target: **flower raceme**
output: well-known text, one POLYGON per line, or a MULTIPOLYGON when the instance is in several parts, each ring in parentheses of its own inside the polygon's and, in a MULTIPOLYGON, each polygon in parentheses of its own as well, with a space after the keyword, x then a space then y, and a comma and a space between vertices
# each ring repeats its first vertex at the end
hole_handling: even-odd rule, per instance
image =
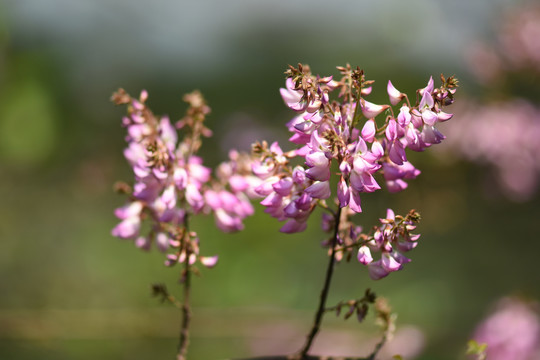
POLYGON ((166 265, 187 261, 191 263, 198 261, 205 266, 212 267, 217 261, 217 256, 199 256, 199 240, 196 233, 188 229, 188 220, 190 216, 202 213, 213 213, 218 228, 226 232, 241 230, 243 226, 242 220, 253 213, 253 208, 249 200, 251 184, 261 181, 251 174, 249 156, 233 151, 229 152, 229 161, 220 164, 217 169, 217 176, 213 178, 211 169, 204 166, 202 158, 196 155, 201 145, 201 138, 210 136, 212 132, 203 125, 203 120, 210 110, 198 91, 187 95, 183 98, 189 105, 186 116, 173 126, 167 117, 157 118, 146 105, 147 94, 144 90, 138 99, 133 98, 121 89, 112 96, 115 104, 126 104, 128 108, 128 115, 124 117, 122 123, 127 131, 126 141, 129 143, 123 154, 133 169, 135 181, 132 188, 124 184, 121 188, 130 196, 127 204, 116 210, 115 214, 121 221, 112 231, 112 235, 124 239, 133 239, 138 247, 148 250, 153 242, 161 252, 170 252, 167 256, 166 265), (143 234, 142 225, 145 220, 149 223, 149 230, 143 234), (178 128, 184 133, 184 138, 179 141, 178 128))
POLYGON ((442 141, 445 137, 434 127, 437 123, 450 119, 452 115, 441 111, 442 107, 452 103, 457 84, 455 78, 442 79, 443 85, 435 90, 432 77, 426 87, 417 91, 420 101, 415 106, 411 105, 406 95, 398 91, 389 80, 387 88, 391 105, 376 105, 365 100, 364 96, 370 93, 372 81, 366 81, 362 70, 352 70, 349 66, 338 68, 343 76, 339 82, 329 77, 316 77, 310 74, 308 66, 289 69, 285 88, 281 89, 282 99, 291 109, 299 113, 286 125, 292 134, 289 140, 299 147, 285 154, 278 144, 257 144, 254 149, 260 159, 253 167, 254 173, 263 180, 263 184, 254 191, 265 198, 262 203, 270 214, 280 220, 288 220, 282 231, 303 230, 305 225, 290 226, 290 222, 304 223, 307 218, 305 211, 311 211, 319 200, 328 199, 331 195, 330 183, 332 162, 339 167, 337 194, 340 207, 348 207, 357 213, 362 212, 360 194, 373 192, 382 188, 374 176, 381 172, 389 192, 397 192, 407 188, 407 180, 416 178, 420 172, 407 160, 406 149, 421 151, 442 141), (304 165, 291 168, 289 161, 299 157, 304 165), (388 113, 383 124, 378 125, 376 118, 384 112, 388 113), (339 90, 338 100, 331 101, 330 94, 339 90), (392 107, 401 103, 399 113, 395 116, 392 107), (303 212, 295 211, 301 203, 303 212))
MULTIPOLYGON (((390 192, 400 192, 408 187, 407 181, 416 178, 421 172, 408 161, 406 150, 421 151, 441 142, 445 137, 437 130, 436 125, 450 119, 453 115, 442 111, 443 107, 452 104, 458 81, 453 77, 446 78, 441 75, 442 86, 435 88, 434 79, 430 78, 426 86, 417 90, 416 103, 412 105, 407 95, 397 90, 390 80, 387 85, 389 104, 378 105, 368 101, 364 98, 371 93, 373 81, 366 80, 363 70, 347 67, 338 67, 342 78, 336 80, 331 76, 322 77, 312 75, 308 66, 299 64, 297 68, 291 66, 288 71, 285 86, 280 92, 285 104, 298 114, 286 124, 292 134, 289 139, 297 148, 285 153, 277 142, 269 145, 265 142, 255 144, 253 150, 258 159, 253 165, 253 171, 263 182, 253 190, 261 197, 266 212, 280 221, 286 221, 280 231, 288 233, 300 232, 306 229, 307 220, 317 205, 329 210, 326 200, 332 197, 331 178, 336 175, 337 187, 334 200, 347 216, 362 212, 361 196, 381 189, 379 174, 390 192)), ((374 240, 370 247, 382 249, 382 258, 372 263, 368 243, 360 248, 359 261, 369 266, 372 278, 380 278, 393 271, 400 269, 407 259, 393 247, 388 245, 394 242, 374 240)), ((413 241, 404 246, 409 250, 417 244, 413 241)))

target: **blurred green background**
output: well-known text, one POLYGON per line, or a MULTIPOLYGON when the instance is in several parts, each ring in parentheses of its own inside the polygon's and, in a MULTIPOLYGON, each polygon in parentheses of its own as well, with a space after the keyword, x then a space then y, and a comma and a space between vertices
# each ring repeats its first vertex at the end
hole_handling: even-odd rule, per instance
MULTIPOLYGON (((111 189, 115 180, 129 180, 132 173, 122 156, 124 132, 119 123, 124 109, 113 107, 108 98, 120 86, 135 95, 144 88, 150 92, 149 104, 156 114, 168 114, 175 120, 183 114, 182 94, 199 88, 213 109, 208 125, 216 135, 205 143, 203 155, 210 166, 224 159, 231 145, 247 149, 253 140, 287 139, 284 125, 293 115, 278 96, 287 64, 308 63, 320 75, 336 74, 335 66, 350 63, 364 68, 368 78, 376 81, 371 101, 385 101, 387 79, 409 94, 424 86, 430 75, 456 74, 462 82, 457 99, 485 97, 484 89, 474 81, 465 64, 464 53, 473 40, 491 41, 500 14, 521 2, 513 0, 449 1, 260 1, 86 0, 3 0, 0 9, 0 359, 173 359, 180 313, 150 296, 150 282, 165 282, 174 292, 179 269, 164 268, 162 253, 144 253, 130 243, 113 238, 109 230, 117 223, 112 211, 125 201, 111 189)), ((410 329, 423 351, 418 359, 458 359, 475 326, 496 299, 511 294, 540 298, 537 256, 540 251, 538 196, 518 204, 483 188, 486 168, 460 161, 445 161, 429 152, 412 157, 422 174, 405 192, 391 196, 382 192, 362 197, 365 214, 357 220, 368 227, 390 206, 403 214, 413 207, 423 214, 421 245, 410 254, 414 261, 404 270, 378 282, 370 281, 360 263, 339 264, 329 303, 361 296, 366 286, 389 299, 398 316, 398 328, 410 329)), ((246 221, 246 231, 226 236, 215 230, 212 218, 197 219, 194 227, 200 234, 203 254, 220 254, 220 264, 194 281, 194 319, 190 359, 217 359, 294 351, 302 344, 316 305, 327 259, 319 244, 322 239, 315 215, 306 233, 294 235, 278 234, 280 224, 262 213, 246 221)), ((317 346, 319 351, 365 355, 377 334, 371 326, 333 320, 329 314, 317 346)))

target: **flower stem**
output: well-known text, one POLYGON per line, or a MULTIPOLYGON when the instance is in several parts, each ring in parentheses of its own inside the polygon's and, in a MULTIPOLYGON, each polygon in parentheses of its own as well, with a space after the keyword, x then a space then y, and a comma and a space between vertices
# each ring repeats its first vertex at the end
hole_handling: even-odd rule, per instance
POLYGON ((179 343, 178 347, 177 360, 186 360, 187 349, 189 344, 189 330, 191 319, 190 297, 191 275, 191 271, 189 261, 189 253, 186 257, 184 270, 183 292, 182 315, 182 322, 180 332, 179 343))
POLYGON ((329 291, 334 268, 338 234, 341 215, 341 208, 339 207, 335 216, 335 225, 334 232, 331 244, 332 249, 326 272, 326 275, 323 288, 320 295, 320 300, 317 312, 316 312, 313 325, 304 345, 298 354, 299 359, 308 359, 307 355, 313 343, 314 339, 319 332, 323 316, 325 312, 327 299, 329 291))

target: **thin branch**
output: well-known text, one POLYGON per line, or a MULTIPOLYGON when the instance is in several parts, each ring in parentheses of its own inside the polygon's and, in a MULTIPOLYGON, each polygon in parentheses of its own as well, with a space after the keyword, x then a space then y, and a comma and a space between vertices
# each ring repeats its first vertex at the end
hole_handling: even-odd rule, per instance
POLYGON ((376 345, 374 351, 365 359, 368 360, 375 360, 375 359, 377 355, 384 345, 388 339, 388 331, 385 331, 380 342, 376 345))
POLYGON ((331 244, 332 249, 326 273, 326 276, 323 288, 320 295, 320 300, 317 312, 316 313, 314 323, 311 330, 308 335, 304 345, 298 354, 299 358, 304 360, 307 359, 311 359, 307 355, 311 347, 315 337, 319 331, 323 316, 325 312, 326 304, 336 259, 335 259, 337 240, 341 215, 341 207, 339 207, 335 216, 335 225, 334 232, 331 244))
POLYGON ((367 358, 367 360, 374 360, 381 349, 388 340, 392 335, 395 330, 395 314, 391 314, 391 309, 387 302, 384 298, 378 298, 375 304, 375 308, 377 313, 378 320, 382 323, 383 327, 383 334, 382 338, 379 343, 375 346, 374 350, 367 358))

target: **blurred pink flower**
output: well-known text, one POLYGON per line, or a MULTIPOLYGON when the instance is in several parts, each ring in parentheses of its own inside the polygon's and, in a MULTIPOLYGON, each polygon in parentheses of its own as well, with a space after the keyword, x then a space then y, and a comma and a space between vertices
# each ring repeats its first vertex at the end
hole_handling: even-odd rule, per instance
POLYGON ((485 343, 488 345, 487 350, 487 359, 492 360, 536 360, 540 359, 539 355, 540 345, 540 319, 538 314, 531 305, 514 298, 506 298, 499 301, 494 312, 480 323, 475 332, 474 339, 479 343, 485 343))
POLYGON ((454 120, 454 125, 443 130, 448 134, 448 140, 439 148, 445 152, 439 154, 445 157, 451 152, 461 157, 474 162, 487 165, 495 171, 496 177, 492 181, 496 181, 504 193, 510 198, 516 201, 526 201, 537 191, 540 175, 540 120, 540 109, 525 100, 516 99, 511 101, 485 104, 466 103, 462 102, 456 112, 459 116, 454 120))
POLYGON ((540 72, 540 8, 539 4, 517 7, 514 11, 506 13, 496 24, 496 41, 494 45, 490 45, 478 41, 470 46, 466 53, 466 59, 470 68, 475 76, 484 84, 494 84, 502 79, 511 71, 540 72))

